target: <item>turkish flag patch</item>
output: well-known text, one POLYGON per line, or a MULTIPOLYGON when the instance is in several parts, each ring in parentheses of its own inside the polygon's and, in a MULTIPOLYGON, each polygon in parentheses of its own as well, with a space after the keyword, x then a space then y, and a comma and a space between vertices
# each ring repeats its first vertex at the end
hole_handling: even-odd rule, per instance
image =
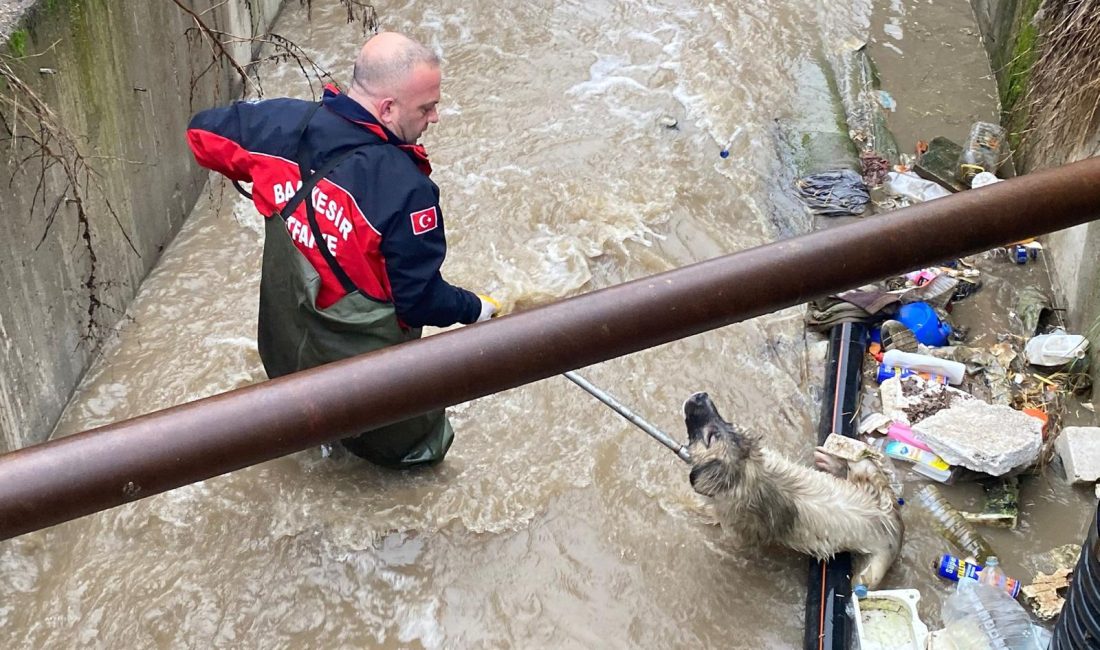
POLYGON ((436 208, 434 206, 427 209, 411 213, 410 218, 414 235, 421 235, 438 227, 438 217, 436 208))

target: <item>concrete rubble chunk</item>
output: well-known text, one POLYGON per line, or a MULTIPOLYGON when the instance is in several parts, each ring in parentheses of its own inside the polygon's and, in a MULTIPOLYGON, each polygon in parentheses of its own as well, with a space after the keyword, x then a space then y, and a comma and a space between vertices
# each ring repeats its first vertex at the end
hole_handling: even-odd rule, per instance
POLYGON ((854 462, 866 458, 882 458, 882 454, 861 441, 838 434, 830 433, 821 448, 826 452, 838 458, 854 462))
POLYGON ((1067 480, 1073 483, 1090 483, 1100 480, 1100 427, 1083 427, 1075 426, 1064 428, 1055 440, 1055 448, 1062 460, 1066 473, 1067 480))
POLYGON ((1014 469, 1029 466, 1037 460, 1042 442, 1042 421, 1007 406, 987 404, 978 400, 963 400, 926 418, 913 426, 914 433, 948 464, 961 466, 998 477, 1014 469))
POLYGON ((962 401, 975 399, 970 394, 952 387, 910 376, 903 379, 895 377, 885 380, 879 387, 883 413, 893 421, 912 426, 938 411, 962 401))

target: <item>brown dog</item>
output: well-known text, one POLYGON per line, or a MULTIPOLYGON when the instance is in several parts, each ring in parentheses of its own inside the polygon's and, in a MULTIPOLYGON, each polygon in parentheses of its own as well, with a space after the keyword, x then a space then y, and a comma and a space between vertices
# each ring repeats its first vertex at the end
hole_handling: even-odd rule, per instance
POLYGON ((696 492, 712 498, 723 529, 736 532, 747 541, 762 545, 779 544, 823 560, 845 550, 857 554, 862 567, 854 571, 853 584, 865 584, 871 590, 879 584, 900 551, 904 527, 887 477, 872 459, 848 462, 818 453, 817 464, 832 473, 821 472, 792 462, 764 447, 759 436, 738 429, 721 417, 707 393, 695 393, 683 404, 692 462, 690 481, 696 492), (847 480, 842 477, 846 468, 847 480))

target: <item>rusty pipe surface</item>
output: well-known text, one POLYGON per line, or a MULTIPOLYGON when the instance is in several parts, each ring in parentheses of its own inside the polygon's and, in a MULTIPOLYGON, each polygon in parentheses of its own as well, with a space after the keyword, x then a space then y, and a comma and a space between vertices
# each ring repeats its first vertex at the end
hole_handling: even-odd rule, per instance
POLYGON ((761 315, 884 277, 1100 218, 1100 157, 921 204, 876 217, 769 244, 571 298, 544 306, 123 421, 0 456, 0 539, 5 539, 261 462, 437 408, 452 405, 761 315))

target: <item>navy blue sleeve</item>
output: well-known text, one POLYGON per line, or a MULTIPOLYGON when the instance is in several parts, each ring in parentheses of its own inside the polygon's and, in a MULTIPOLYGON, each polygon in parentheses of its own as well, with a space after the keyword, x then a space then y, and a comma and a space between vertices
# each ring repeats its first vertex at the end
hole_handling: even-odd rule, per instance
POLYGON ((443 327, 459 322, 468 324, 477 320, 481 310, 480 299, 470 291, 449 284, 441 277, 440 269, 447 253, 443 220, 434 186, 429 183, 420 183, 409 194, 401 211, 387 218, 380 248, 384 257, 397 315, 406 324, 414 328, 429 325, 443 327))
POLYGON ((295 105, 306 105, 303 101, 284 98, 279 98, 257 102, 238 101, 228 106, 203 110, 193 116, 189 124, 187 134, 189 144, 197 162, 202 166, 220 173, 234 180, 251 181, 251 175, 249 151, 256 149, 259 143, 254 141, 268 133, 281 137, 286 128, 281 126, 282 114, 296 109, 295 105))

